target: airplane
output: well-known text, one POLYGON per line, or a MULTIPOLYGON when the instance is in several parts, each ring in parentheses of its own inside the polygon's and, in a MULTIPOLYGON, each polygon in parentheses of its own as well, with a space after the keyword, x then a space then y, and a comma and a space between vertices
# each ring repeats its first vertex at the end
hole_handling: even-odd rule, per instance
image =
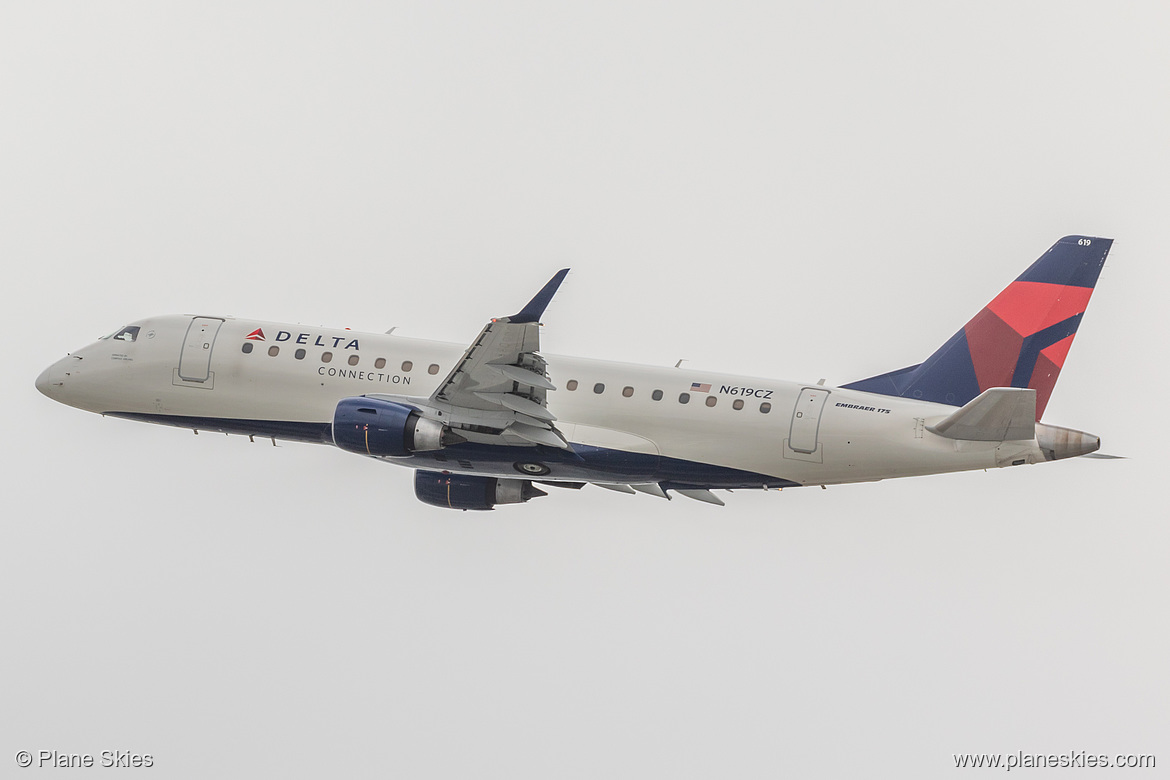
POLYGON ((922 363, 837 386, 541 354, 539 321, 569 269, 560 270, 517 314, 491 319, 468 347, 434 341, 221 316, 171 315, 138 320, 50 365, 36 380, 38 390, 55 401, 107 416, 207 431, 333 445, 342 451, 414 468, 416 497, 431 506, 483 511, 548 495, 541 487, 580 488, 590 484, 622 493, 687 498, 723 506, 714 490, 765 489, 831 485, 1039 463, 1095 453, 1101 445, 1098 436, 1040 422, 1113 240, 1071 235, 1062 238, 922 363))

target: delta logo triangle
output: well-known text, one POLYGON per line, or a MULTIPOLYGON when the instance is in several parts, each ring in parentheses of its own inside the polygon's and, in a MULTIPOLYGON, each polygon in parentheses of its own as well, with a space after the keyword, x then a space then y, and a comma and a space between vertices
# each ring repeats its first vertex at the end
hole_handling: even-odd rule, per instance
POLYGON ((246 336, 246 340, 259 341, 265 341, 265 337, 262 328, 258 328, 246 336))

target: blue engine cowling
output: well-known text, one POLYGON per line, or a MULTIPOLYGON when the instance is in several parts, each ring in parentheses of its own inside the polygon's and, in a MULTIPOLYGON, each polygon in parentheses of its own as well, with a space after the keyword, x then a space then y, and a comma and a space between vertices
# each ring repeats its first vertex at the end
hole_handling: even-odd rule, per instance
POLYGON ((336 407, 332 425, 333 442, 340 448, 357 454, 388 457, 403 457, 415 452, 441 449, 445 443, 445 428, 441 423, 423 417, 413 408, 397 403, 365 397, 352 397, 341 400, 336 407))
POLYGON ((527 480, 503 479, 471 475, 455 474, 418 470, 415 475, 415 491, 417 499, 434 506, 465 510, 491 510, 496 504, 523 503, 535 497, 548 495, 527 480))

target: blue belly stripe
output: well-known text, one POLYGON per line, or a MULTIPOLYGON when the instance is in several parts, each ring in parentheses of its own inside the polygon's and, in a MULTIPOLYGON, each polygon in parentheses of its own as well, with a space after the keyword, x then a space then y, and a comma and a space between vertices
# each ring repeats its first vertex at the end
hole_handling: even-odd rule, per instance
MULTIPOLYGON (((766 488, 798 487, 799 483, 758 473, 682 459, 575 444, 572 451, 542 446, 516 447, 465 442, 434 452, 417 453, 407 458, 395 458, 393 462, 415 468, 464 473, 510 474, 534 479, 638 483, 659 482, 670 488, 766 488), (519 463, 540 464, 550 469, 548 473, 539 475, 523 472, 514 467, 519 463)), ((331 425, 324 423, 197 417, 127 412, 105 412, 108 416, 205 431, 276 438, 307 443, 332 444, 331 425)))

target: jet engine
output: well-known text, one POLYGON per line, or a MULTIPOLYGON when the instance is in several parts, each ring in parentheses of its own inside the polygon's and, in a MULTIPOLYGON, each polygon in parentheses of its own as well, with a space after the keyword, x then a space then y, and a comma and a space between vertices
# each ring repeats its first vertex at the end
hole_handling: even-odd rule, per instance
POLYGON ((490 510, 497 504, 524 503, 532 498, 548 495, 527 480, 508 479, 417 470, 415 476, 415 491, 417 499, 434 506, 465 510, 490 510))
POLYGON ((336 407, 332 425, 333 442, 341 449, 359 454, 377 456, 402 457, 421 451, 432 451, 463 440, 437 421, 422 417, 417 410, 401 404, 365 397, 352 397, 341 400, 336 407))

